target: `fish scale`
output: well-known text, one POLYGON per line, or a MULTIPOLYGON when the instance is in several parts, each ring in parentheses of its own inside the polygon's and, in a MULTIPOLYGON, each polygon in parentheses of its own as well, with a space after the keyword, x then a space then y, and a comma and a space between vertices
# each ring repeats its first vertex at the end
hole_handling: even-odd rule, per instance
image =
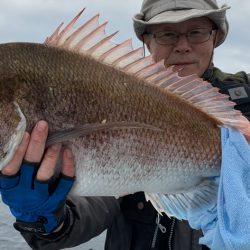
POLYGON ((43 119, 49 122, 49 144, 61 142, 71 147, 76 159, 76 181, 71 193, 83 196, 119 196, 140 191, 165 194, 181 194, 194 189, 209 177, 219 175, 221 158, 220 139, 220 126, 232 127, 249 136, 249 122, 238 111, 233 110, 233 104, 208 83, 195 76, 181 77, 171 69, 165 69, 163 62, 154 63, 151 56, 145 58, 140 54, 141 50, 133 50, 130 39, 118 45, 111 42, 112 36, 105 35, 104 26, 92 24, 98 21, 97 15, 75 31, 73 27, 81 13, 61 31, 61 26, 43 44, 23 43, 0 44, 0 111, 1 115, 0 126, 0 169, 12 158, 25 130, 30 131, 38 120, 43 119))

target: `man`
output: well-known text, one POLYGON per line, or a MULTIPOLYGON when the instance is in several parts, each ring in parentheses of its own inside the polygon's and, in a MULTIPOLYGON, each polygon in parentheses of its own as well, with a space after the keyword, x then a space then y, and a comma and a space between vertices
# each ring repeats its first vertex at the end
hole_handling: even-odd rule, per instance
MULTIPOLYGON (((111 197, 68 197, 64 199, 73 182, 74 170, 74 159, 69 149, 64 150, 62 158, 62 171, 64 183, 68 185, 64 192, 65 196, 50 202, 44 211, 38 205, 36 209, 42 212, 39 218, 30 223, 26 223, 24 219, 35 215, 26 214, 18 206, 17 198, 12 200, 6 196, 12 192, 9 185, 19 174, 20 165, 22 166, 21 173, 32 175, 36 174, 37 186, 42 183, 48 183, 54 172, 55 166, 62 145, 55 145, 49 148, 43 157, 48 128, 48 123, 40 121, 30 135, 26 134, 17 152, 12 160, 2 171, 2 196, 4 201, 11 206, 12 212, 18 219, 15 228, 19 230, 30 246, 34 249, 58 249, 76 246, 96 236, 108 228, 105 250, 129 250, 170 249, 181 250, 208 249, 204 246, 198 244, 198 240, 202 235, 201 231, 192 230, 186 221, 180 221, 166 217, 168 216, 159 217, 151 204, 146 202, 143 193, 126 196, 119 200, 111 197), (30 172, 30 168, 33 162, 40 163, 38 172, 30 172)), ((236 75, 226 74, 213 67, 213 56, 214 48, 222 44, 228 33, 228 24, 225 17, 226 7, 218 8, 216 0, 191 0, 187 1, 169 0, 144 0, 140 14, 135 15, 134 20, 135 31, 139 39, 143 41, 153 55, 155 62, 164 59, 166 67, 173 66, 175 70, 179 70, 181 75, 197 74, 221 89, 222 93, 230 93, 238 108, 247 116, 250 110, 248 94, 248 79, 245 73, 241 72, 236 75), (233 90, 243 91, 235 93, 233 90)), ((27 203, 36 206, 37 196, 32 196, 31 192, 24 195, 27 203)), ((16 188, 16 192, 20 192, 21 188, 16 188)), ((44 203, 40 203, 42 208, 44 203)))

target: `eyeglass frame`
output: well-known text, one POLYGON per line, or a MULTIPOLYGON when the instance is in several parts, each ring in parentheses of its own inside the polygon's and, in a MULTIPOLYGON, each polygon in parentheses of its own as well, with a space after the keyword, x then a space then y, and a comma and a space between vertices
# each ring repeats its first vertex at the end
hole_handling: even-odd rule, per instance
POLYGON ((156 43, 160 44, 161 45, 173 45, 177 43, 179 41, 180 37, 181 36, 185 36, 188 42, 192 44, 200 44, 206 42, 210 39, 213 32, 217 31, 219 29, 213 28, 197 28, 193 29, 188 31, 189 32, 182 33, 174 31, 162 31, 154 33, 146 32, 144 33, 147 35, 151 36, 155 39, 156 43), (208 37, 206 40, 199 42, 193 42, 189 40, 190 38, 190 36, 187 36, 192 32, 196 30, 209 30, 208 37), (174 41, 170 43, 164 43, 158 41, 159 37, 157 37, 157 34, 162 34, 167 33, 167 32, 176 34, 176 41, 174 41))

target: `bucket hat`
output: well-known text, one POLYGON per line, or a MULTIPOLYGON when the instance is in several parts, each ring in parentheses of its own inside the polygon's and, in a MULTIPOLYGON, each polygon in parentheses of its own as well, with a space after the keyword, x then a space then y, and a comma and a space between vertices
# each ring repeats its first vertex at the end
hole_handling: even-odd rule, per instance
POLYGON ((223 43, 228 33, 229 26, 226 17, 226 10, 230 8, 230 7, 226 5, 222 5, 220 9, 218 6, 216 0, 144 0, 142 4, 141 11, 133 17, 134 29, 137 36, 142 41, 142 36, 146 31, 147 26, 155 24, 173 23, 177 23, 185 21, 193 18, 202 17, 207 17, 217 26, 218 30, 218 40, 216 46, 217 47, 223 43))

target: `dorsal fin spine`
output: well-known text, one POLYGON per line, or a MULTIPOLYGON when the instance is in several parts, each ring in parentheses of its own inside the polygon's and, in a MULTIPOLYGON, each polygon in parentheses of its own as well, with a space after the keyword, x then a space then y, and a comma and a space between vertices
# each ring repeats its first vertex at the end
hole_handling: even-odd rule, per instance
POLYGON ((153 63, 152 56, 151 54, 150 56, 144 57, 142 57, 129 64, 125 67, 123 69, 124 72, 127 72, 132 74, 133 73, 135 74, 136 73, 140 70, 147 66, 152 64, 153 63))
MULTIPOLYGON (((84 47, 86 43, 92 39, 92 38, 96 36, 96 35, 99 31, 103 31, 108 22, 106 20, 106 22, 101 25, 100 25, 95 29, 93 30, 87 35, 78 42, 75 46, 75 50, 78 51, 82 49, 82 47, 84 47)), ((94 46, 92 45, 88 47, 90 47, 90 48, 94 46)))
MULTIPOLYGON (((138 58, 138 54, 142 56, 143 50, 141 47, 139 48, 138 48, 129 52, 126 54, 115 60, 112 64, 112 66, 114 66, 123 62, 124 62, 128 61, 126 65, 126 66, 130 63, 132 62, 128 60, 128 58, 132 58, 132 57, 137 55, 138 58)), ((131 61, 134 62, 134 61, 135 60, 131 61)), ((124 65, 123 67, 125 67, 124 65)))
POLYGON ((72 29, 74 25, 77 21, 85 9, 86 8, 82 9, 70 23, 60 32, 60 36, 57 42, 59 45, 64 43, 64 40, 61 38, 66 37, 67 33, 68 35, 72 29))
POLYGON ((57 38, 59 34, 59 32, 61 28, 64 24, 63 21, 56 29, 51 36, 46 38, 44 42, 44 44, 51 44, 56 43, 57 38))
MULTIPOLYGON (((96 51, 101 49, 103 47, 104 49, 106 43, 107 44, 112 38, 114 36, 119 32, 117 31, 115 32, 99 41, 99 42, 91 47, 88 51, 88 53, 94 57, 98 58, 99 57, 97 52, 96 51)), ((107 50, 102 53, 102 54, 106 52, 107 50)))
MULTIPOLYGON (((89 30, 89 28, 93 25, 95 27, 99 25, 99 21, 98 23, 99 18, 99 14, 98 14, 94 16, 85 23, 82 25, 69 36, 65 39, 65 41, 63 45, 63 47, 68 48, 73 47, 73 42, 78 39, 79 40, 83 39, 92 29, 89 30), (87 31, 85 35, 84 32, 81 32, 86 30, 87 31)), ((80 17, 78 16, 77 16, 78 18, 80 17)), ((62 35, 63 37, 63 34, 62 35)))
POLYGON ((116 60, 122 56, 126 53, 130 52, 132 49, 132 43, 131 39, 129 39, 125 41, 119 44, 118 44, 102 55, 99 59, 101 61, 105 62, 109 64, 111 64, 116 60), (129 50, 125 52, 124 53, 123 48, 127 48, 129 50), (121 54, 117 53, 119 52, 119 49, 121 54))

